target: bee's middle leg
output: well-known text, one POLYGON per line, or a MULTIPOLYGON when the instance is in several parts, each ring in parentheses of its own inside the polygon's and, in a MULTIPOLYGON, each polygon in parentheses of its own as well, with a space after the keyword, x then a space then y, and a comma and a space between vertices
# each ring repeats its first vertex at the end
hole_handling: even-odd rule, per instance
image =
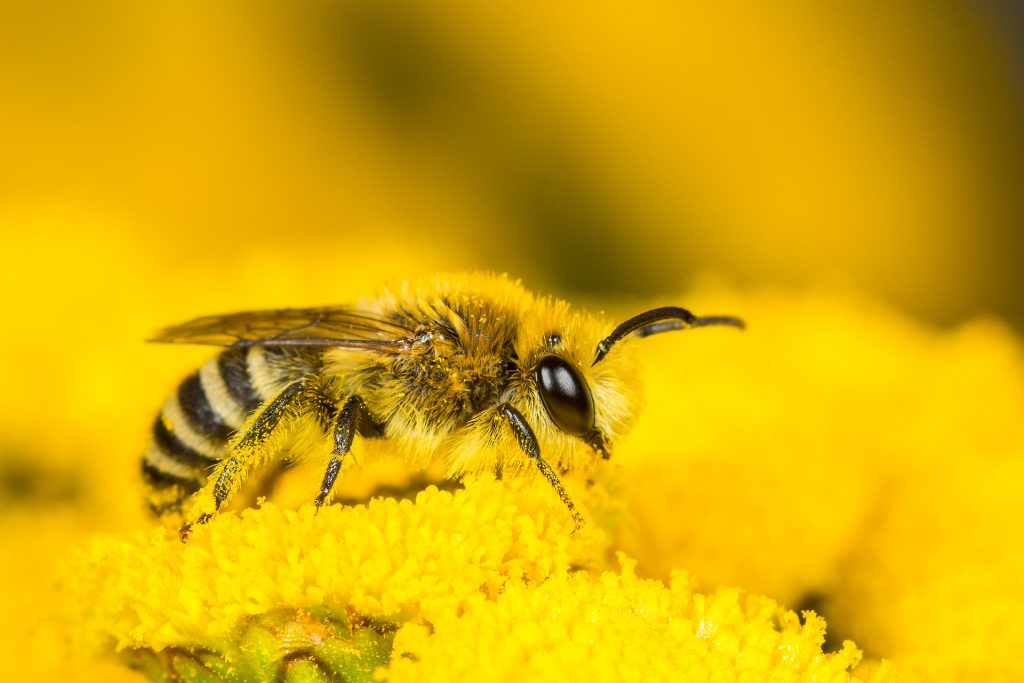
POLYGON ((333 432, 334 446, 332 457, 327 466, 320 490, 314 501, 318 511, 330 494, 343 462, 344 457, 350 450, 355 436, 361 424, 373 423, 363 399, 358 396, 351 396, 345 402, 328 428, 333 432))
POLYGON ((497 407, 499 414, 506 420, 522 450, 535 461, 541 473, 554 488, 559 497, 569 510, 575 525, 574 531, 582 527, 584 523, 583 518, 561 483, 557 474, 547 461, 542 457, 539 445, 531 427, 523 415, 509 403, 503 403, 497 407))

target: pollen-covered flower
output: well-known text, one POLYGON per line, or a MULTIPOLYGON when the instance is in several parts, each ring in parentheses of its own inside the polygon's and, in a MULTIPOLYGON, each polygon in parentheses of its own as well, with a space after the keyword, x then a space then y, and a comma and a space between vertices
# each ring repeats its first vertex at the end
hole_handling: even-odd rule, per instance
POLYGON ((573 566, 602 565, 607 543, 602 533, 592 526, 572 535, 572 520, 546 498, 549 491, 526 478, 503 483, 488 479, 468 480, 468 489, 454 493, 429 488, 412 500, 372 499, 368 505, 324 507, 318 515, 312 505, 295 510, 268 505, 238 514, 223 514, 195 532, 185 545, 174 530, 161 528, 127 538, 105 538, 92 542, 69 577, 76 594, 91 596, 79 613, 92 634, 111 637, 118 647, 166 648, 225 636, 248 616, 284 609, 310 609, 328 606, 343 615, 351 610, 363 617, 398 622, 429 616, 433 609, 449 610, 473 593, 497 594, 506 580, 513 577, 538 583, 573 566))
MULTIPOLYGON (((458 612, 451 612, 427 625, 411 623, 400 629, 395 640, 395 655, 387 677, 392 681, 492 680, 569 681, 705 681, 710 680, 851 681, 849 670, 860 662, 860 652, 848 641, 838 653, 822 654, 825 621, 808 611, 804 621, 767 598, 744 596, 736 589, 722 589, 711 595, 696 594, 687 575, 675 572, 669 585, 635 577, 632 562, 627 562, 621 573, 609 572, 596 576, 588 573, 558 574, 537 587, 521 581, 509 582, 496 600, 474 594, 458 612)), ((890 669, 884 666, 869 680, 877 682, 895 680, 890 669)))
MULTIPOLYGON (((683 574, 674 575, 670 584, 637 578, 628 559, 621 571, 610 571, 607 537, 592 525, 574 534, 566 512, 529 478, 501 482, 485 478, 468 480, 465 489, 451 493, 429 488, 411 501, 375 500, 364 506, 285 510, 269 505, 237 515, 220 515, 185 544, 163 529, 124 538, 97 539, 85 550, 66 579, 73 593, 89 598, 79 603, 74 617, 94 646, 118 648, 126 660, 154 676, 172 675, 184 680, 316 680, 320 677, 368 680, 375 674, 394 681, 497 680, 699 680, 753 676, 780 681, 847 681, 861 654, 850 643, 834 654, 823 654, 824 621, 808 612, 805 623, 767 598, 744 597, 735 588, 701 596, 683 574)), ((886 668, 872 680, 892 680, 886 668)))

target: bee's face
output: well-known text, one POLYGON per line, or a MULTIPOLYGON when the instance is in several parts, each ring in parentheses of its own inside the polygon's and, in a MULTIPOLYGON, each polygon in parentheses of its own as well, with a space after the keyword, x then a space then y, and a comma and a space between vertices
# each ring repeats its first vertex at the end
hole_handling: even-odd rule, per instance
POLYGON ((589 363, 601 330, 598 322, 583 315, 567 316, 558 312, 536 327, 545 332, 526 337, 522 378, 529 384, 517 390, 535 399, 520 404, 549 453, 559 452, 561 461, 573 462, 571 454, 581 442, 606 458, 610 440, 627 429, 637 406, 636 392, 630 390, 628 378, 631 373, 632 363, 629 354, 615 358, 603 367, 592 368, 589 363))

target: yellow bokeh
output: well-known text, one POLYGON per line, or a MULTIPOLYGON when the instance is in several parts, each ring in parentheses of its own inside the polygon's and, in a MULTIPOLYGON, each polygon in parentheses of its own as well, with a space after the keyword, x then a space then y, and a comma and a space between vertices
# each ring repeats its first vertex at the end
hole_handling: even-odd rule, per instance
POLYGON ((1013 285, 1024 206, 1013 182, 1022 170, 1024 96, 1014 76, 1020 49, 999 6, 908 1, 877 6, 799 1, 771 7, 708 3, 623 9, 613 4, 457 3, 436 4, 314 0, 283 4, 197 3, 151 6, 108 0, 83 6, 9 2, 2 15, 0 88, 4 91, 0 203, 72 207, 128 218, 138 232, 157 235, 146 247, 168 259, 215 260, 249 251, 239 240, 264 245, 394 241, 456 250, 446 265, 509 270, 568 289, 649 294, 679 286, 679 274, 710 268, 745 282, 812 283, 822 277, 842 277, 903 306, 948 324, 980 309, 1024 319, 1024 309, 1013 285))

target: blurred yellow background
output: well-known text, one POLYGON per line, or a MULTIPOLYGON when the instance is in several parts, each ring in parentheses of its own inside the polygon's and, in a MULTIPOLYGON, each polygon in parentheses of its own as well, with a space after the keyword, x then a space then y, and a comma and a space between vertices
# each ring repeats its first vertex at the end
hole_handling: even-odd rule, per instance
POLYGON ((947 323, 984 310, 1024 319, 1015 275, 1024 213, 1021 48, 1007 4, 909 1, 890 3, 790 2, 764 8, 738 3, 673 3, 622 10, 616 4, 344 2, 310 0, 292 3, 6 3, 0 14, 3 108, 0 186, 10 256, 41 257, 19 234, 45 235, 57 251, 70 224, 90 233, 108 255, 129 244, 135 259, 220 271, 275 248, 335 250, 339 274, 346 268, 342 247, 400 244, 439 252, 443 265, 504 269, 565 291, 656 293, 706 269, 743 283, 805 283, 840 277, 918 314, 947 323))
MULTIPOLYGON (((0 7, 0 215, 4 331, 0 344, 0 510, 6 531, 37 533, 38 545, 6 580, 46 574, 62 545, 86 529, 137 525, 93 483, 101 479, 127 489, 138 487, 133 463, 153 414, 170 388, 209 350, 156 348, 140 343, 154 329, 198 315, 250 308, 338 303, 369 290, 382 279, 467 268, 510 272, 531 287, 600 308, 608 302, 661 300, 707 278, 740 288, 848 286, 935 325, 951 325, 986 313, 1024 324, 1017 263, 1024 249, 1024 74, 1019 12, 1009 2, 923 2, 656 3, 624 9, 617 3, 221 2, 138 3, 123 1, 82 3, 5 2, 0 7)), ((14 600, 5 618, 28 607, 14 600)))

